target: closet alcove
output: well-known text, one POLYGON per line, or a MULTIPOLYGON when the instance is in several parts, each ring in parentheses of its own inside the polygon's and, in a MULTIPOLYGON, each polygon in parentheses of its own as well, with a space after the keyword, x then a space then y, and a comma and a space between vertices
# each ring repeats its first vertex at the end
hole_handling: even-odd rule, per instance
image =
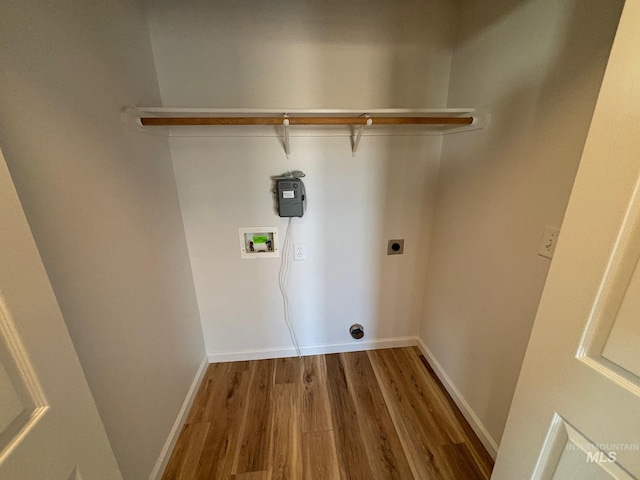
POLYGON ((287 220, 275 214, 271 178, 295 170, 303 171, 308 202, 304 217, 293 219, 293 243, 305 245, 306 259, 292 263, 288 287, 292 321, 304 355, 418 345, 490 455, 497 454, 537 308, 551 261, 538 255, 546 226, 560 230, 624 3, 620 0, 411 0, 303 1, 141 0, 69 1, 10 0, 0 5, 0 145, 79 359, 124 479, 156 478, 162 473, 207 363, 293 356, 278 285, 280 259, 243 260, 238 243, 238 229, 260 225, 286 232, 287 220), (404 239, 403 254, 386 255, 390 239, 404 239), (348 332, 351 325, 361 324, 367 336, 355 341, 348 332))

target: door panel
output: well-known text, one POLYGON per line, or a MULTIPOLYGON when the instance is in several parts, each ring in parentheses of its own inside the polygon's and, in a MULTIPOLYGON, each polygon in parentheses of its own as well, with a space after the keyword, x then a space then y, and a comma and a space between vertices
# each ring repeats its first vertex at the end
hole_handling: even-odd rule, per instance
POLYGON ((87 478, 110 480, 122 480, 120 472, 70 338, 3 157, 0 151, 0 479, 23 480, 81 480, 80 471, 87 478))
POLYGON ((638 266, 640 255, 640 136, 637 131, 640 114, 640 65, 637 51, 640 44, 640 0, 626 0, 576 179, 539 307, 492 477, 497 480, 528 479, 587 480, 640 478, 640 272, 638 266))
POLYGON ((640 255, 640 186, 637 182, 625 213, 623 223, 608 262, 608 267, 601 284, 601 288, 595 300, 591 314, 586 326, 578 352, 578 358, 582 359, 588 364, 597 364, 607 371, 612 378, 620 377, 636 387, 628 386, 633 390, 640 393, 640 358, 637 354, 640 350, 640 318, 637 314, 640 310, 640 270, 638 266, 640 255))
POLYGON ((602 356, 614 363, 632 375, 637 386, 640 378, 640 358, 637 354, 640 349, 640 318, 637 314, 640 310, 640 274, 636 257, 635 262, 636 267, 626 290, 608 338, 605 343, 602 356))
POLYGON ((606 480, 614 479, 625 480, 634 480, 632 476, 617 463, 617 452, 607 451, 607 445, 599 445, 592 442, 566 422, 561 416, 555 414, 543 446, 540 458, 532 477, 536 480, 552 480, 575 479, 606 480))
POLYGON ((0 458, 20 442, 21 436, 39 420, 46 410, 47 406, 41 386, 29 361, 27 352, 19 337, 14 323, 9 314, 4 298, 0 297, 0 406, 0 458))

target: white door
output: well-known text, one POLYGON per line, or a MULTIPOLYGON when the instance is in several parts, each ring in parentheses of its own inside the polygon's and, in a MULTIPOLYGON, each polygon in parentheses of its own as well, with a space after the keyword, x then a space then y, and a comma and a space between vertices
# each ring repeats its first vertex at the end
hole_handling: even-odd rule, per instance
POLYGON ((121 475, 54 295, 1 152, 0 153, 0 479, 14 480, 121 479, 121 475))
POLYGON ((552 262, 498 455, 493 478, 497 480, 551 479, 579 480, 640 478, 640 264, 640 62, 640 0, 627 0, 613 47, 554 258, 552 262))

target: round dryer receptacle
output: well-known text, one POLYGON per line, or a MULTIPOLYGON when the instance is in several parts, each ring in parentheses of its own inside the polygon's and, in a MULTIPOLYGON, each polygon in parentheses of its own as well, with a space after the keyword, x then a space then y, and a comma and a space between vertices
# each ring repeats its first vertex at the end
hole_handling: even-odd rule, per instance
POLYGON ((359 324, 355 324, 350 327, 350 333, 353 338, 357 340, 362 339, 364 336, 364 329, 362 325, 359 324))

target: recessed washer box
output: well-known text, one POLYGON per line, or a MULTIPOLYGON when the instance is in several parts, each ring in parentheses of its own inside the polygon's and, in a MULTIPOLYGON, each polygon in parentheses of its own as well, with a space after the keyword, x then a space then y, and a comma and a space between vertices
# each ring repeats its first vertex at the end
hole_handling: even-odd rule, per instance
POLYGON ((280 256, 278 237, 278 231, 277 227, 247 227, 245 228, 239 228, 239 238, 242 258, 272 258, 280 256))

